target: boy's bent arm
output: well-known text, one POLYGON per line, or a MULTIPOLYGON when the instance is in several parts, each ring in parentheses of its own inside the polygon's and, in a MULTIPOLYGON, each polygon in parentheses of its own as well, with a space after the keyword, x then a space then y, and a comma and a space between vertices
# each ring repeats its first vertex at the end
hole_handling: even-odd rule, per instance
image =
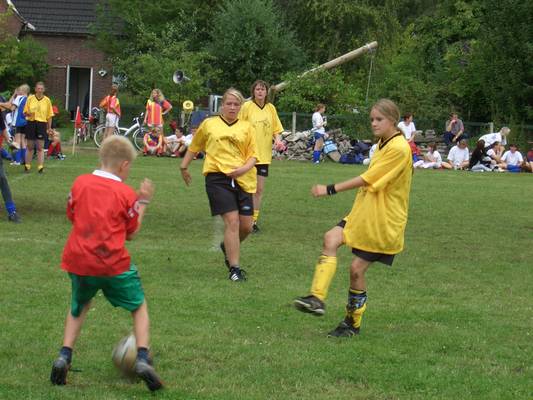
POLYGON ((151 180, 145 178, 141 183, 140 187, 137 193, 137 199, 135 203, 134 207, 137 213, 137 225, 134 230, 126 235, 126 240, 132 240, 139 231, 141 227, 147 205, 149 204, 153 196, 154 192, 154 186, 151 180))

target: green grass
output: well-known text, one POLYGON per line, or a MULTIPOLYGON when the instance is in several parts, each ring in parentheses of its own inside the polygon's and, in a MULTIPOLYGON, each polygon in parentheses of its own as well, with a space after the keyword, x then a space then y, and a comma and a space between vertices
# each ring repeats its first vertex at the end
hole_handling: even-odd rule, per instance
MULTIPOLYGON (((368 272, 369 306, 360 336, 346 340, 329 340, 325 334, 341 320, 346 299, 350 253, 345 247, 339 254, 339 267, 328 298, 326 316, 318 318, 296 312, 290 303, 295 296, 307 294, 323 234, 351 209, 354 193, 342 193, 332 198, 314 199, 309 194, 311 184, 344 180, 361 172, 363 168, 329 163, 319 166, 294 162, 275 162, 268 179, 261 223, 262 233, 244 242, 241 265, 248 271, 249 281, 241 285, 229 282, 217 244, 222 234, 222 222, 210 217, 199 161, 192 165, 193 186, 186 188, 181 180, 176 159, 139 158, 134 165, 129 183, 135 187, 146 176, 156 183, 156 193, 139 237, 127 246, 141 273, 151 315, 152 343, 158 369, 167 386, 156 398, 187 399, 529 399, 533 397, 532 349, 533 335, 532 263, 533 257, 533 176, 529 174, 501 174, 428 171, 416 171, 413 182, 405 249, 391 269, 376 263, 368 272)), ((44 175, 24 175, 20 168, 5 166, 23 223, 15 227, 1 219, 0 359, 4 368, 0 380, 0 399, 119 399, 152 398, 143 384, 131 384, 121 379, 111 363, 111 351, 115 343, 132 329, 128 312, 111 307, 102 296, 96 298, 75 350, 74 368, 67 387, 51 387, 48 373, 61 343, 64 317, 69 304, 69 280, 58 264, 70 226, 63 212, 70 185, 77 175, 91 171, 96 164, 95 152, 85 152, 62 162, 49 161, 44 175)))

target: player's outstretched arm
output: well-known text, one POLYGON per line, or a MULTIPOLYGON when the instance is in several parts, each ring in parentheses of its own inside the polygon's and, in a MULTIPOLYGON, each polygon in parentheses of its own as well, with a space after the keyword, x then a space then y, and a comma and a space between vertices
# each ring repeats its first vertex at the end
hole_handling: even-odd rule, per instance
POLYGON ((314 185, 311 190, 311 194, 315 197, 323 197, 323 196, 336 194, 336 193, 353 189, 360 187, 366 186, 368 184, 359 176, 354 178, 353 178, 346 181, 334 184, 326 185, 314 185))
POLYGON ((192 162, 193 158, 197 154, 188 150, 187 151, 181 163, 180 167, 180 171, 183 179, 186 185, 188 186, 192 183, 192 178, 188 170, 188 165, 192 162))
POLYGON ((137 192, 137 199, 138 209, 137 207, 138 219, 137 227, 133 233, 127 235, 127 240, 132 240, 139 231, 140 231, 146 208, 152 199, 155 189, 153 182, 149 179, 145 178, 141 183, 138 191, 137 192))

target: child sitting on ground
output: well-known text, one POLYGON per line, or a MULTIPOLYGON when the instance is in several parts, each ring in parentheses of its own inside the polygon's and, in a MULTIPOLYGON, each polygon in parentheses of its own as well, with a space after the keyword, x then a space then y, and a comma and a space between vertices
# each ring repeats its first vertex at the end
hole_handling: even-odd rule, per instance
POLYGON ((158 157, 162 154, 163 150, 163 136, 161 132, 161 127, 152 127, 149 132, 144 135, 144 147, 143 154, 144 156, 151 155, 155 155, 158 157))
POLYGON ((501 167, 511 172, 520 172, 522 167, 523 162, 523 158, 522 154, 518 150, 518 146, 515 144, 510 144, 509 150, 505 152, 501 158, 501 167))
POLYGON ((183 128, 178 127, 176 121, 172 121, 169 125, 174 133, 172 135, 164 137, 163 146, 163 152, 173 157, 183 157, 187 150, 187 146, 185 144, 185 137, 183 134, 183 128))
POLYGON ((428 146, 428 151, 424 156, 424 160, 416 161, 413 165, 414 168, 437 169, 441 168, 442 162, 442 158, 437 148, 436 143, 429 143, 428 146))
POLYGON ((60 160, 64 160, 65 158, 66 157, 62 154, 61 147, 61 139, 60 132, 54 129, 50 129, 52 130, 49 133, 49 139, 50 143, 47 152, 47 158, 54 157, 60 160))
POLYGON ((53 364, 50 378, 53 385, 65 385, 68 372, 71 366, 73 348, 91 304, 92 299, 100 289, 112 305, 124 308, 132 313, 137 349, 137 356, 133 370, 147 385, 150 390, 154 391, 162 387, 162 383, 151 364, 149 357, 149 321, 147 305, 137 268, 132 262, 125 246, 125 240, 131 240, 140 229, 147 205, 153 197, 154 187, 151 181, 146 178, 141 184, 137 193, 130 187, 123 183, 128 177, 132 163, 136 156, 136 151, 129 140, 121 136, 111 136, 103 141, 99 154, 101 168, 90 174, 81 175, 75 180, 69 195, 66 213, 73 226, 62 255, 61 268, 69 273, 72 284, 71 309, 67 314, 64 332, 63 346, 53 364))

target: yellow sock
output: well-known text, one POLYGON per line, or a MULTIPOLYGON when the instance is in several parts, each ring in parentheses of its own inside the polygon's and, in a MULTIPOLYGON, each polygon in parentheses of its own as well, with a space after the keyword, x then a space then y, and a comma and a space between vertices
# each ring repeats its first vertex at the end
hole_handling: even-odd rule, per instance
POLYGON ((259 217, 260 211, 261 210, 254 210, 253 215, 253 221, 256 222, 257 222, 259 217))
POLYGON ((311 289, 311 294, 318 298, 323 302, 327 296, 328 290, 332 280, 335 274, 337 265, 337 258, 333 256, 329 256, 321 255, 316 266, 311 289))
POLYGON ((348 317, 352 319, 352 326, 355 328, 360 328, 362 320, 362 317, 367 307, 367 299, 366 290, 349 289, 349 297, 348 304, 346 308, 346 312, 348 317))
POLYGON ((31 164, 25 164, 26 169, 29 170, 31 169, 31 164))
POLYGON ((38 170, 40 170, 44 168, 44 166, 42 165, 38 165, 38 170))

